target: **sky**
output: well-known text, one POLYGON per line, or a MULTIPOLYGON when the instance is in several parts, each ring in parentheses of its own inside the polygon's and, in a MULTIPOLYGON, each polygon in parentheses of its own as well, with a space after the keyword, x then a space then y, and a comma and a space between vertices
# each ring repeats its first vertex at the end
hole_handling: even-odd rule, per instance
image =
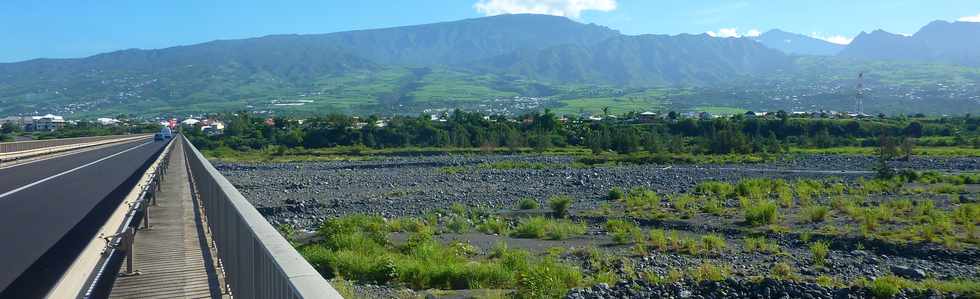
POLYGON ((898 34, 911 34, 933 20, 980 22, 980 1, 972 0, 492 0, 165 0, 1 0, 0 5, 0 62, 12 62, 38 58, 72 58, 131 48, 151 49, 199 43, 219 39, 247 38, 275 34, 293 34, 320 33, 421 24, 509 13, 539 13, 565 16, 583 23, 593 23, 619 30, 626 34, 659 34, 706 33, 717 36, 751 36, 776 28, 817 37, 838 43, 847 43, 860 32, 881 29, 898 34))

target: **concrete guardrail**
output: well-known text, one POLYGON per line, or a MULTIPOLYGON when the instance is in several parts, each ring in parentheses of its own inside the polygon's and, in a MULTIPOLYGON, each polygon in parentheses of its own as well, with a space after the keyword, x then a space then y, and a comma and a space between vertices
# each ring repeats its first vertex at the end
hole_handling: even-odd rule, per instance
POLYGON ((72 138, 54 139, 40 140, 0 143, 0 153, 8 153, 31 150, 44 148, 48 147, 68 145, 93 142, 105 140, 116 139, 136 136, 138 135, 113 135, 109 136, 102 136, 86 137, 72 138))
POLYGON ((342 298, 339 294, 240 193, 224 176, 220 174, 186 138, 179 136, 185 147, 192 178, 203 203, 206 219, 216 246, 223 269, 232 294, 236 298, 342 298))

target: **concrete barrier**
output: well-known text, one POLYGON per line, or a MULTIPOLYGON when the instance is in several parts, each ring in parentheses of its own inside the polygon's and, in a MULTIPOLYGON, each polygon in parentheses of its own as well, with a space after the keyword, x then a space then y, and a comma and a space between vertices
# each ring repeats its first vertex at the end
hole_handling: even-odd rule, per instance
POLYGON ((236 298, 342 298, 339 294, 240 193, 223 175, 219 173, 185 137, 179 136, 184 145, 192 178, 204 205, 205 216, 232 294, 236 298))

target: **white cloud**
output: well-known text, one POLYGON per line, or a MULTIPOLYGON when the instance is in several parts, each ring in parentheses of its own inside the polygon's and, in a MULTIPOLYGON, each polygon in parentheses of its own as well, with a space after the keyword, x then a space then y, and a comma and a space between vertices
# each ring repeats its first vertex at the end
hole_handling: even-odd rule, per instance
POLYGON ((815 32, 810 34, 811 37, 823 40, 832 43, 843 45, 849 44, 853 41, 854 37, 848 37, 841 35, 824 35, 815 32))
POLYGON ((761 35, 761 31, 757 29, 753 29, 749 30, 743 34, 738 31, 738 28, 721 28, 717 31, 710 31, 706 32, 709 36, 726 38, 733 37, 737 38, 742 37, 757 37, 761 35))
POLYGON ((965 16, 958 19, 958 21, 967 22, 980 22, 980 13, 976 14, 978 15, 970 16, 965 16))
POLYGON ((524 13, 544 14, 577 18, 581 15, 581 12, 591 10, 607 12, 617 9, 617 0, 480 0, 473 6, 477 11, 486 15, 492 15, 524 13))

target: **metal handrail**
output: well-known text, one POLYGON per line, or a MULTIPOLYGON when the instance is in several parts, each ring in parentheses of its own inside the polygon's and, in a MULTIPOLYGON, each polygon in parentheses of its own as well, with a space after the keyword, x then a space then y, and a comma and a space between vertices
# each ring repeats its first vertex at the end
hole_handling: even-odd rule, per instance
POLYGON ((204 205, 205 217, 213 237, 233 298, 343 298, 245 198, 224 176, 219 173, 187 139, 182 136, 180 138, 185 147, 186 158, 190 167, 189 171, 204 205))
MULTIPOLYGON (((99 237, 106 240, 106 246, 100 259, 79 295, 79 298, 92 298, 101 297, 101 293, 111 289, 111 283, 115 275, 116 263, 126 255, 132 253, 131 248, 124 250, 119 249, 130 244, 125 244, 133 241, 135 230, 142 219, 148 227, 149 216, 147 211, 151 198, 155 203, 156 194, 160 189, 163 175, 165 175, 173 146, 178 143, 174 140, 170 141, 161 154, 156 167, 148 178, 148 184, 136 186, 140 189, 138 197, 132 204, 126 214, 125 218, 112 235, 99 237)), ((128 256, 130 263, 133 256, 128 256)))

